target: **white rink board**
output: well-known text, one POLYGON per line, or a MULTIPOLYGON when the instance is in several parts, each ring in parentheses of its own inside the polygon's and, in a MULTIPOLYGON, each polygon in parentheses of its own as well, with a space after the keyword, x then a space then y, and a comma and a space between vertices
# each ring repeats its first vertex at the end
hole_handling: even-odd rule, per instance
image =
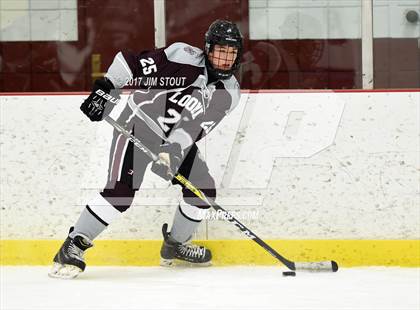
POLYGON ((251 310, 258 309, 295 310, 417 310, 420 306, 420 270, 416 268, 361 268, 341 269, 336 273, 298 273, 296 277, 282 277, 282 267, 229 267, 191 268, 133 267, 88 267, 85 273, 75 280, 64 280, 47 278, 48 267, 20 267, 0 267, 1 293, 0 308, 6 310, 38 310, 111 309, 115 310, 144 309, 150 310, 160 309, 251 310))
MULTIPOLYGON (((218 202, 230 210, 257 214, 257 218, 242 220, 263 239, 416 239, 420 238, 419 185, 419 92, 363 93, 283 93, 243 94, 239 107, 218 126, 200 145, 218 185, 218 202)), ((1 239, 62 239, 89 199, 104 186, 107 174, 109 147, 112 129, 106 123, 91 123, 78 109, 84 96, 4 96, 0 98, 1 182, 1 239)), ((171 187, 149 171, 145 177, 144 189, 138 193, 133 207, 128 210, 120 221, 110 226, 101 239, 161 239, 160 227, 163 222, 170 222, 180 195, 179 187, 171 187)), ((211 220, 200 227, 197 239, 238 239, 243 237, 235 227, 222 221, 211 220)))

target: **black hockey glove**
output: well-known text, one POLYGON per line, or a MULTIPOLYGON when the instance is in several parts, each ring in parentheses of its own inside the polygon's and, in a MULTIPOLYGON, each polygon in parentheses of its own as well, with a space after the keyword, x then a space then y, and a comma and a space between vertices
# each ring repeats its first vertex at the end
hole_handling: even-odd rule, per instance
POLYGON ((85 99, 80 108, 83 113, 88 116, 91 121, 100 121, 111 112, 113 108, 118 102, 120 98, 119 91, 115 91, 113 84, 109 80, 105 79, 97 79, 94 84, 92 92, 86 100, 85 99), (112 94, 110 94, 113 89, 112 94))
POLYGON ((161 150, 158 155, 159 159, 152 164, 151 170, 156 174, 160 176, 167 181, 172 180, 174 176, 177 172, 181 164, 182 160, 182 151, 181 146, 177 143, 164 144, 166 145, 161 146, 161 150))

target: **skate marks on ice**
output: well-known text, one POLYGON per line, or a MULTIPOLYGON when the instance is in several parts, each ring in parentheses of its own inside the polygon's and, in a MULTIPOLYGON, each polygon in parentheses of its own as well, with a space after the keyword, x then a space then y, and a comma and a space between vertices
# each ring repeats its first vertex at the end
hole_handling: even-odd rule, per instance
POLYGON ((89 267, 77 279, 69 280, 52 279, 47 275, 50 267, 3 266, 0 270, 1 286, 0 308, 5 310, 18 309, 142 309, 312 309, 360 310, 371 309, 407 310, 420 308, 420 268, 344 268, 335 273, 320 274, 297 272, 297 277, 283 277, 281 272, 286 269, 278 267, 221 267, 199 268, 125 267, 89 267))

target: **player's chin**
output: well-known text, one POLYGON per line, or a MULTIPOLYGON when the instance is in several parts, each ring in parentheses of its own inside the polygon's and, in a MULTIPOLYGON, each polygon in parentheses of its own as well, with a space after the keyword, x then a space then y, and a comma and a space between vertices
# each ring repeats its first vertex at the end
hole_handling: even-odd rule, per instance
POLYGON ((224 71, 229 71, 231 68, 231 66, 215 66, 215 70, 216 69, 224 71))

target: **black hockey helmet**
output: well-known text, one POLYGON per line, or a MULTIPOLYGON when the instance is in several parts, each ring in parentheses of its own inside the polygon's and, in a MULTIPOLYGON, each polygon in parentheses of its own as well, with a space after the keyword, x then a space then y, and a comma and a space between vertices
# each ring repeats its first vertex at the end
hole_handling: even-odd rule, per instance
POLYGON ((210 26, 208 30, 205 35, 205 55, 206 65, 208 70, 210 74, 219 79, 226 79, 230 78, 235 71, 239 69, 241 61, 243 47, 242 40, 242 35, 236 24, 229 21, 223 20, 215 20, 210 26), (237 49, 237 55, 235 60, 232 66, 229 70, 225 70, 214 68, 209 59, 208 54, 213 51, 215 44, 222 45, 226 45, 238 48, 237 49))

